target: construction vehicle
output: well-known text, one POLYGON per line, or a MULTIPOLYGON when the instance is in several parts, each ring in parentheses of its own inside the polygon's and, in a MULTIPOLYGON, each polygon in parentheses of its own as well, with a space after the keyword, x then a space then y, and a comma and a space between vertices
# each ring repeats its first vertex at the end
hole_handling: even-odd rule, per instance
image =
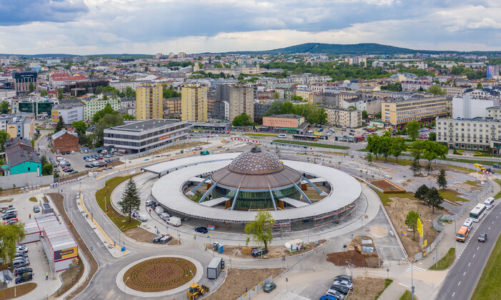
POLYGON ((204 285, 200 285, 197 283, 192 283, 186 293, 188 300, 193 300, 197 299, 202 296, 209 292, 209 288, 208 287, 204 285))

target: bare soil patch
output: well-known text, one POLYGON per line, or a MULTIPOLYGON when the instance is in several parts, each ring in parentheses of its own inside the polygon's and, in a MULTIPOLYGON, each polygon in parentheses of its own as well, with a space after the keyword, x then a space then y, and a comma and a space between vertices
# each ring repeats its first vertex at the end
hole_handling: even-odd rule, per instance
POLYGON ((339 252, 331 253, 327 255, 327 261, 328 261, 336 265, 343 266, 350 264, 356 267, 380 267, 382 262, 378 255, 373 241, 370 237, 366 237, 356 236, 350 243, 347 248, 345 252, 339 252), (364 252, 362 248, 362 240, 372 241, 370 244, 365 245, 373 248, 373 252, 364 252))
POLYGON ((221 287, 220 287, 212 294, 205 299, 209 300, 232 299, 236 299, 246 292, 248 290, 270 276, 273 276, 274 278, 285 270, 281 268, 276 268, 272 269, 229 269, 226 279, 221 287))
POLYGON ((403 193, 406 191, 397 185, 396 184, 385 179, 380 179, 382 180, 372 180, 371 183, 372 184, 379 188, 385 193, 403 193))
POLYGON ((33 282, 30 282, 19 285, 15 287, 11 287, 6 289, 0 290, 0 300, 9 299, 13 299, 27 294, 34 290, 37 286, 37 284, 33 282), (14 298, 14 294, 16 295, 14 298))
POLYGON ((69 268, 61 274, 62 285, 54 295, 58 296, 62 295, 71 288, 74 284, 78 282, 83 274, 84 270, 84 266, 82 265, 77 265, 79 266, 69 268))
POLYGON ((183 285, 191 280, 196 275, 196 266, 188 260, 176 257, 161 257, 147 260, 134 265, 125 272, 123 279, 127 286, 132 289, 144 292, 156 292, 169 290, 183 285))
POLYGON ((90 268, 89 274, 87 278, 82 285, 81 285, 65 298, 67 299, 71 299, 73 298, 86 288, 90 281, 93 277, 97 270, 98 265, 95 259, 89 250, 87 246, 70 221, 64 209, 64 203, 63 205, 64 198, 61 194, 57 193, 48 194, 51 198, 54 204, 60 213, 65 223, 69 224, 69 228, 78 244, 79 251, 83 253, 89 262, 90 268))
POLYGON ((378 294, 385 288, 385 279, 381 278, 369 277, 354 277, 353 280, 354 289, 353 290, 349 297, 350 300, 358 300, 375 299, 378 294))
POLYGON ((432 225, 433 219, 439 215, 440 211, 439 209, 435 209, 435 214, 432 213, 432 208, 425 205, 423 201, 415 200, 404 197, 390 197, 391 201, 385 207, 392 222, 409 256, 413 257, 416 253, 421 252, 421 247, 419 244, 419 237, 417 232, 415 235, 415 240, 413 239, 414 233, 409 231, 407 225, 405 225, 405 219, 410 210, 418 212, 423 223, 423 231, 424 236, 422 240, 426 240, 428 245, 432 243, 436 238, 437 234, 432 225))
MULTIPOLYGON (((300 250, 292 252, 288 251, 284 246, 268 246, 268 253, 256 259, 279 258, 285 256, 290 256, 305 253, 316 248, 326 242, 326 240, 321 240, 317 242, 304 243, 304 247, 300 250)), ((251 253, 253 246, 240 246, 224 245, 224 254, 234 257, 243 258, 254 258, 251 253)), ((212 244, 206 244, 208 249, 212 250, 212 244)))

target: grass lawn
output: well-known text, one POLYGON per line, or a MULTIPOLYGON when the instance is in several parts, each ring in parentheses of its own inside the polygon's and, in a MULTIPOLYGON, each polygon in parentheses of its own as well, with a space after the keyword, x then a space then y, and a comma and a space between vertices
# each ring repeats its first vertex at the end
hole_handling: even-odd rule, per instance
POLYGON ((273 140, 274 143, 278 143, 291 144, 307 146, 314 147, 328 148, 335 149, 350 149, 350 147, 346 146, 335 145, 318 143, 314 142, 295 141, 289 140, 273 140))
POLYGON ((277 137, 277 134, 261 133, 247 133, 244 135, 249 136, 255 136, 260 137, 258 136, 267 137, 277 137))
POLYGON ((455 259, 455 248, 450 248, 449 250, 444 257, 443 257, 435 264, 433 265, 428 269, 433 270, 444 270, 451 266, 455 259))
MULTIPOLYGON (((494 197, 496 199, 497 199, 501 198, 501 191, 497 193, 494 197)), ((501 188, 501 180, 499 179, 494 179, 494 180, 501 188)))
POLYGON ((496 299, 501 299, 501 272, 499 272, 499 267, 501 264, 501 238, 498 238, 495 246, 485 266, 471 299, 473 300, 496 299))
POLYGON ((392 279, 385 279, 385 284, 384 289, 379 292, 376 296, 375 299, 378 299, 380 296, 384 291, 393 281, 392 279))
POLYGON ((479 164, 488 165, 492 165, 496 163, 495 161, 489 161, 475 160, 463 159, 449 158, 444 159, 448 161, 453 161, 466 163, 470 163, 475 164, 475 163, 479 164))
MULTIPOLYGON (((406 290, 402 296, 401 295, 400 300, 410 300, 412 299, 412 295, 410 291, 406 290)), ((416 297, 413 298, 416 299, 416 297)))
POLYGON ((448 189, 444 190, 439 190, 439 194, 444 198, 450 201, 456 202, 460 201, 461 202, 465 202, 469 201, 459 196, 458 197, 458 193, 452 190, 448 189))
POLYGON ((121 183, 138 174, 131 175, 125 176, 120 176, 112 178, 106 181, 105 187, 95 193, 96 200, 103 211, 107 208, 108 210, 108 216, 122 232, 124 232, 132 228, 138 227, 141 223, 137 220, 133 218, 129 224, 128 220, 129 218, 123 216, 113 208, 110 202, 111 192, 121 183))
POLYGON ((390 163, 395 163, 402 166, 409 166, 412 164, 412 160, 404 159, 398 159, 398 160, 394 158, 388 158, 385 160, 386 159, 379 157, 377 160, 373 155, 373 161, 377 162, 390 163))
POLYGON ((393 201, 389 198, 406 198, 414 200, 418 200, 419 199, 415 198, 413 193, 405 192, 407 193, 382 193, 376 190, 373 190, 377 193, 381 200, 384 206, 388 206, 390 202, 392 202, 393 201))
POLYGON ((480 187, 480 184, 475 180, 468 180, 463 183, 476 187, 480 187))
POLYGON ((29 201, 33 202, 37 202, 37 198, 35 197, 31 197, 30 196, 29 201))

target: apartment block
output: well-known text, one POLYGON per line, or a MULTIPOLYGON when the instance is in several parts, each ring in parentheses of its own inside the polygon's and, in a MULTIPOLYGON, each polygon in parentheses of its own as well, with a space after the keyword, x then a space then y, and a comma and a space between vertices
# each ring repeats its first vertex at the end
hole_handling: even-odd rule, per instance
POLYGON ((142 120, 159 119, 163 118, 163 89, 161 84, 146 84, 139 86, 136 90, 136 120, 142 120))
POLYGON ((339 108, 325 108, 327 115, 327 120, 330 125, 337 126, 345 127, 354 128, 362 126, 362 113, 360 110, 356 110, 339 108))
POLYGON ((231 122, 237 116, 243 113, 248 114, 253 121, 254 118, 254 89, 250 86, 238 85, 234 85, 229 87, 229 121, 231 122))
POLYGON ((106 106, 108 103, 115 111, 119 111, 121 107, 120 100, 121 99, 115 98, 109 98, 105 99, 104 100, 102 96, 99 98, 93 98, 84 102, 84 121, 88 121, 92 120, 92 118, 98 111, 103 110, 106 106))
POLYGON ((207 122, 208 118, 208 103, 207 94, 208 90, 207 86, 199 84, 188 84, 182 87, 181 104, 181 118, 183 121, 202 122, 207 122))
POLYGON ((403 125, 412 121, 422 121, 431 120, 437 117, 450 115, 450 111, 448 107, 448 100, 444 97, 424 97, 420 95, 416 95, 406 100, 402 99, 382 100, 381 107, 382 121, 388 124, 395 126, 403 125))

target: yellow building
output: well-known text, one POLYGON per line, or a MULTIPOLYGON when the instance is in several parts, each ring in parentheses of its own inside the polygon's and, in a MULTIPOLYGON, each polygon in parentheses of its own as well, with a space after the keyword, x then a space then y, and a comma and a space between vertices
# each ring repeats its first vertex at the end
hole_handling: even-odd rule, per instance
POLYGON ((8 124, 6 130, 10 138, 16 138, 18 136, 17 131, 18 133, 18 129, 17 124, 8 124))
POLYGON ((208 87, 198 84, 188 84, 183 86, 181 96, 181 115, 182 121, 207 122, 208 118, 208 101, 207 97, 208 87))
POLYGON ((407 100, 382 100, 381 105, 382 122, 395 126, 405 124, 411 121, 415 121, 432 120, 440 116, 446 116, 450 114, 449 106, 446 97, 414 97, 407 100))
POLYGON ((163 119, 163 90, 161 84, 152 85, 154 84, 145 84, 140 86, 136 90, 136 120, 163 119))

